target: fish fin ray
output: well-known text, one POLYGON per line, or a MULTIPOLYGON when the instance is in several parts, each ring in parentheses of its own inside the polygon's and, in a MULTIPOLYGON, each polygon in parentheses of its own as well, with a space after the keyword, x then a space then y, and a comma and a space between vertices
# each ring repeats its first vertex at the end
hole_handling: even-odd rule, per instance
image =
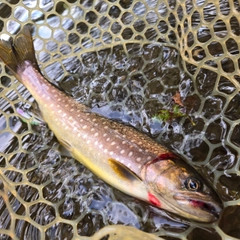
POLYGON ((71 152, 62 145, 59 145, 58 150, 60 152, 62 156, 67 157, 72 157, 72 156, 71 152))
POLYGON ((125 179, 133 181, 142 181, 142 179, 140 178, 133 172, 127 167, 121 163, 117 161, 114 159, 110 158, 109 160, 108 158, 108 162, 110 166, 117 175, 122 178, 125 179))
POLYGON ((12 47, 11 43, 3 40, 0 40, 0 58, 12 72, 16 77, 17 75, 17 71, 18 65, 16 56, 12 48, 12 47))
POLYGON ((20 80, 21 82, 21 77, 19 76, 18 71, 23 66, 25 61, 29 61, 38 71, 39 69, 35 55, 35 54, 32 37, 31 34, 31 25, 27 25, 23 27, 22 31, 18 33, 18 34, 12 43, 4 41, 5 40, 0 40, 0 58, 12 72, 14 76, 20 80))
POLYGON ((16 37, 13 44, 14 49, 16 53, 16 56, 20 64, 24 63, 24 61, 30 61, 34 68, 35 68, 39 71, 41 70, 39 69, 35 55, 35 53, 32 36, 31 33, 32 27, 29 25, 25 25, 22 30, 16 37))
POLYGON ((63 146, 61 147, 64 147, 67 151, 71 153, 72 152, 72 148, 71 144, 70 144, 66 141, 63 139, 58 138, 59 143, 63 146))

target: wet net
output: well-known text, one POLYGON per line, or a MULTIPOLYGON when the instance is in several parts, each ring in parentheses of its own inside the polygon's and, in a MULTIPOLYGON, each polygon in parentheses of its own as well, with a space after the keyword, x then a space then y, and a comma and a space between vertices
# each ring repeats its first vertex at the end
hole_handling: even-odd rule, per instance
POLYGON ((238 0, 214 0, 210 1, 198 0, 148 0, 144 1, 122 0, 72 0, 64 1, 42 0, 2 0, 0 4, 0 29, 2 38, 14 37, 25 24, 33 25, 34 46, 42 73, 54 84, 78 101, 83 103, 105 116, 126 123, 155 138, 170 149, 185 157, 187 161, 199 169, 204 177, 216 187, 224 203, 225 208, 219 221, 212 224, 198 224, 155 208, 113 189, 95 176, 79 163, 62 152, 53 134, 44 123, 34 124, 33 116, 26 120, 21 119, 20 110, 31 112, 34 108, 34 99, 25 88, 11 74, 4 64, 0 63, 0 239, 110 239, 162 239, 174 240, 178 239, 213 240, 240 238, 240 174, 239 170, 240 122, 240 96, 239 92, 240 76, 240 24, 240 8, 238 0))

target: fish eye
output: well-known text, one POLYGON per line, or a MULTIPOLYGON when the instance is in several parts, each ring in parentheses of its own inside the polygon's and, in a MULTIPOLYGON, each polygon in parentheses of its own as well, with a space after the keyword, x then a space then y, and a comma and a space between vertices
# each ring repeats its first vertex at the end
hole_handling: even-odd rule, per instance
POLYGON ((186 188, 190 191, 196 191, 200 190, 201 186, 200 180, 199 182, 197 179, 191 178, 189 178, 185 180, 184 184, 186 188))

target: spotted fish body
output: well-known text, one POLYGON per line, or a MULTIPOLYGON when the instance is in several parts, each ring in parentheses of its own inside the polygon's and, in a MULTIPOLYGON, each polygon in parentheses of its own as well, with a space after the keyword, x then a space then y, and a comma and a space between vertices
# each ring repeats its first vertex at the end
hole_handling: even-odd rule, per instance
POLYGON ((87 108, 56 88, 51 84, 41 75, 35 58, 31 35, 29 27, 25 27, 16 37, 13 45, 3 41, 0 42, 0 58, 10 69, 19 81, 24 84, 34 97, 38 104, 44 120, 60 142, 69 150, 73 157, 78 160, 93 172, 109 184, 130 195, 148 202, 156 206, 181 215, 185 217, 204 222, 210 222, 214 221, 218 218, 222 208, 222 203, 215 192, 193 168, 189 166, 182 160, 146 135, 140 133, 133 128, 104 118, 95 113, 93 113, 87 108))
MULTIPOLYGON (((126 185, 122 185, 122 179, 115 176, 116 172, 111 165, 111 159, 116 160, 128 168, 136 175, 140 177, 143 166, 149 161, 157 158, 160 153, 169 152, 163 147, 147 136, 140 133, 133 128, 107 119, 91 112, 87 107, 77 102, 72 98, 63 93, 54 87, 46 80, 42 76, 29 62, 25 62, 24 70, 21 73, 22 83, 27 87, 38 103, 43 118, 60 142, 70 151, 72 155, 88 168, 107 182, 112 185, 125 192, 126 185)), ((143 194, 144 185, 140 181, 141 189, 139 196, 135 189, 130 185, 128 194, 135 192, 134 195, 141 199, 143 194)), ((146 190, 144 199, 148 193, 146 190)))

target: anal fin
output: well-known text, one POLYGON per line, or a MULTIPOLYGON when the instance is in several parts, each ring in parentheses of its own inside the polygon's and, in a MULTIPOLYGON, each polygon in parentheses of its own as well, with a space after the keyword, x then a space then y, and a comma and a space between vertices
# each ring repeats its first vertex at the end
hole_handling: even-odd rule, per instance
POLYGON ((64 149, 64 151, 71 153, 72 151, 72 147, 68 142, 63 139, 58 138, 59 143, 62 145, 62 149, 64 149))

